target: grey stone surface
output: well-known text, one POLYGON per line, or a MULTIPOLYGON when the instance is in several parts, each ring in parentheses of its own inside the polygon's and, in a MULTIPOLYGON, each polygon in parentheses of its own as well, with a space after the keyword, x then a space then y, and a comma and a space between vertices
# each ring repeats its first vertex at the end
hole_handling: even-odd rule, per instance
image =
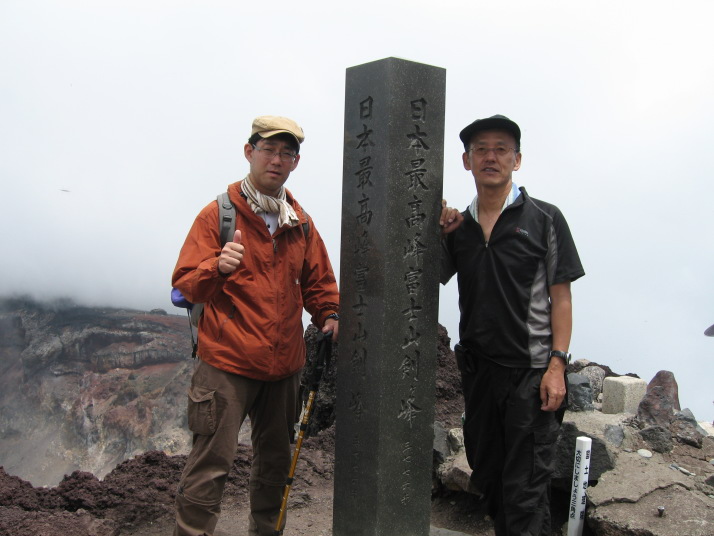
POLYGON ((453 453, 458 452, 464 448, 464 443, 463 428, 450 429, 447 435, 450 448, 453 453))
POLYGON ((393 536, 427 536, 429 527, 433 433, 440 246, 439 214, 441 209, 442 187, 445 90, 445 69, 394 58, 389 58, 347 69, 346 83, 340 289, 341 293, 341 324, 337 374, 334 536, 386 534, 393 536))
POLYGON ((447 431, 440 422, 434 422, 434 442, 433 446, 434 456, 434 462, 436 465, 443 463, 446 458, 450 455, 450 451, 447 436, 447 431))
POLYGON ((655 536, 685 535, 690 536, 711 536, 714 532, 714 499, 696 491, 696 479, 670 467, 668 461, 656 452, 651 458, 644 458, 635 453, 622 452, 619 456, 617 467, 603 475, 598 485, 588 488, 588 525, 600 536, 618 535, 637 536, 644 534, 655 536), (665 506, 665 515, 661 518, 657 514, 657 506, 665 506))
POLYGON ((574 373, 567 374, 568 390, 568 410, 573 411, 591 411, 594 409, 593 400, 593 391, 588 377, 582 374, 574 373))
POLYGON ((467 461, 465 452, 462 450, 449 459, 447 463, 442 464, 437 470, 438 477, 442 484, 448 489, 455 491, 468 491, 472 488, 469 485, 470 478, 472 471, 467 461))
POLYGON ((691 494, 686 488, 678 486, 668 486, 661 488, 648 489, 649 493, 635 502, 623 501, 614 502, 589 510, 588 525, 598 536, 711 536, 714 532, 714 520, 713 501, 704 496, 691 494), (657 512, 659 506, 664 506, 664 515, 660 517, 657 512))
POLYGON ((700 427, 690 410, 686 409, 675 413, 670 424, 670 429, 674 437, 681 442, 701 449, 703 439, 706 434, 705 430, 700 427))
POLYGON ((605 439, 610 443, 616 447, 620 447, 624 440, 625 435, 623 427, 620 425, 609 425, 605 427, 604 434, 605 439))
POLYGON ((607 372, 602 367, 595 365, 589 365, 581 369, 578 373, 585 376, 590 380, 590 384, 592 391, 592 396, 593 400, 597 400, 603 389, 603 382, 607 372))

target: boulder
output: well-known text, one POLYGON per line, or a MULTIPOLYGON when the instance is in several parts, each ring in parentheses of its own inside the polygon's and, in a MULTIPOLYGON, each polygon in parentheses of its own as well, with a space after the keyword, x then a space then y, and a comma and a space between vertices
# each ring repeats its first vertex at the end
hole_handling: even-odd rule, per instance
POLYGON ((604 439, 604 428, 614 420, 601 417, 605 414, 597 413, 575 413, 567 412, 556 445, 555 470, 553 476, 553 486, 569 491, 572 479, 576 440, 581 436, 591 437, 592 442, 589 475, 590 481, 597 481, 603 473, 612 469, 615 465, 616 454, 612 445, 604 439), (584 415, 590 418, 579 418, 584 415))
POLYGON ((591 387, 592 395, 592 400, 597 400, 603 389, 603 382, 606 376, 606 371, 601 366, 589 364, 591 365, 586 366, 579 371, 580 374, 588 378, 591 387))
POLYGON ((648 385, 645 395, 639 405, 637 413, 637 419, 643 428, 648 425, 656 425, 668 427, 674 416, 675 411, 679 411, 680 407, 678 395, 678 385, 673 373, 668 371, 659 371, 648 385))
POLYGON ((703 438, 707 434, 698 424, 694 416, 690 410, 686 409, 681 412, 675 412, 669 428, 675 439, 683 443, 693 446, 701 449, 703 438))
POLYGON ((575 373, 571 373, 567 375, 568 389, 568 409, 571 411, 590 411, 594 410, 593 399, 593 393, 589 378, 583 374, 575 373))
POLYGON ((611 444, 616 447, 620 447, 625 439, 625 435, 623 427, 620 425, 606 425, 604 432, 604 436, 605 440, 611 444))
POLYGON ((437 470, 438 478, 443 486, 448 489, 454 491, 469 491, 470 478, 472 471, 468 463, 465 452, 462 449, 460 452, 450 457, 447 462, 441 465, 437 470))
POLYGON ((436 421, 434 424, 433 458, 434 464, 438 465, 442 464, 451 453, 447 437, 447 432, 442 423, 436 421))
POLYGON ((639 431, 639 434, 653 451, 661 453, 670 452, 674 446, 669 429, 661 426, 650 426, 639 431))

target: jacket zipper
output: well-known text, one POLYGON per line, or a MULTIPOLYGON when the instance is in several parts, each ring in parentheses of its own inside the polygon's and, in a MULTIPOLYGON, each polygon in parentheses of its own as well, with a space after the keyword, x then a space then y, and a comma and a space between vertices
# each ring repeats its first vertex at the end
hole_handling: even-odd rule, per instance
MULTIPOLYGON (((494 233, 496 229, 496 226, 498 226, 502 214, 513 206, 513 202, 512 204, 506 207, 499 215, 492 229, 491 234, 491 238, 493 238, 494 233)), ((484 234, 485 248, 488 248, 490 240, 485 240, 485 236, 484 234)), ((483 227, 482 229, 482 234, 483 232, 483 227)), ((480 222, 479 225, 480 227, 480 222)))
MULTIPOLYGON (((277 305, 279 309, 280 299, 280 295, 279 297, 280 290, 276 284, 275 286, 275 280, 277 258, 277 254, 278 244, 276 238, 272 238, 274 256, 273 257, 273 264, 271 272, 271 280, 272 278, 276 294, 275 299, 276 307, 277 305)), ((277 354, 278 339, 276 338, 272 341, 273 357, 277 354)), ((280 322, 280 316, 278 312, 276 320, 278 323, 278 328, 275 333, 281 333, 280 322)), ((275 361, 273 358, 271 373, 275 368, 275 361)))

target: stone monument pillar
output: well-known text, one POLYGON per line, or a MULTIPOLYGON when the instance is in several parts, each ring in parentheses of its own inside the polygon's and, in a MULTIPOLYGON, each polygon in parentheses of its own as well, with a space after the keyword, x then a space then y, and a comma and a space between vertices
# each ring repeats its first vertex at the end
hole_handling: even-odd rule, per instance
POLYGON ((333 536, 371 535, 424 536, 429 535, 440 253, 440 217, 442 193, 445 86, 445 69, 395 58, 388 58, 347 69, 346 82, 341 254, 340 269, 341 311, 336 411, 336 455, 333 536))

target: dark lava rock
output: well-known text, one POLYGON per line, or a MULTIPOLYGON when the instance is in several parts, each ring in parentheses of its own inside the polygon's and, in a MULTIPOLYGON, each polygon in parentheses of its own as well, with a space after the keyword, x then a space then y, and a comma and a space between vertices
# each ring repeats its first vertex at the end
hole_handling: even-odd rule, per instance
MULTIPOLYGON (((574 422, 564 421, 556 445, 556 464, 553 479, 553 486, 562 489, 569 490, 572 480, 573 462, 577 437, 584 435, 590 437, 579 430, 574 422)), ((592 441, 589 475, 590 482, 594 485, 601 475, 615 467, 615 461, 608 450, 604 441, 597 437, 591 437, 592 441)))
POLYGON ((686 408, 683 412, 676 412, 670 424, 670 430, 675 439, 681 442, 698 448, 702 448, 704 434, 700 432, 698 423, 691 412, 686 408))
POLYGON ((659 426, 650 426, 639 431, 639 435, 646 441, 650 448, 656 452, 663 453, 670 452, 674 446, 669 429, 659 426))
POLYGON ((593 398, 593 393, 589 378, 583 374, 573 373, 567 374, 568 390, 568 410, 573 411, 594 411, 593 398))

